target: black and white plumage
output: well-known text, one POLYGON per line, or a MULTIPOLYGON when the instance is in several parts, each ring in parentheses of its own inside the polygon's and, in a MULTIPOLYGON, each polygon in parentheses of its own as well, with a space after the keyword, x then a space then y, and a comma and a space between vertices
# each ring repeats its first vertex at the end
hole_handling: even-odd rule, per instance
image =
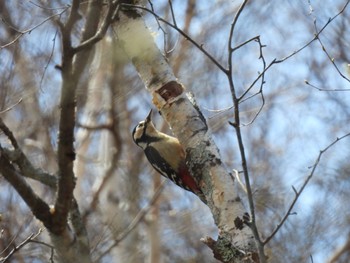
POLYGON ((134 142, 143 149, 148 160, 151 164, 160 174, 169 179, 182 188, 192 192, 199 196, 204 203, 205 201, 204 195, 191 175, 185 161, 185 153, 177 138, 168 135, 157 130, 151 120, 152 110, 150 112, 145 120, 140 122, 134 129, 132 134, 134 142))

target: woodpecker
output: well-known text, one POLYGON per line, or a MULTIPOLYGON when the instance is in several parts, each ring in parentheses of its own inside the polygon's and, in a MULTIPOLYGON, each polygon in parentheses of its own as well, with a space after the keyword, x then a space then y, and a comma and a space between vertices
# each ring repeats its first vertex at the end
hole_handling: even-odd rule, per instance
POLYGON ((185 161, 185 152, 177 138, 168 135, 157 130, 152 122, 151 118, 152 110, 151 110, 145 120, 140 122, 133 130, 132 135, 134 142, 143 149, 148 160, 155 170, 165 177, 169 179, 182 188, 192 192, 198 196, 206 204, 205 198, 203 193, 190 173, 185 161))

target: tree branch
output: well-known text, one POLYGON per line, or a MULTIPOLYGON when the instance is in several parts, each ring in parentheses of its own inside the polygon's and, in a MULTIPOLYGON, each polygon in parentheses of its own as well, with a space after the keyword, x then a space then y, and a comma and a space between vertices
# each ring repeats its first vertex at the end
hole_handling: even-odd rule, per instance
POLYGON ((36 180, 42 183, 51 187, 56 187, 57 180, 55 176, 47 173, 39 169, 34 168, 30 161, 28 159, 19 146, 17 141, 10 129, 6 125, 0 117, 0 128, 9 139, 14 149, 13 151, 6 149, 2 149, 2 153, 5 157, 7 159, 11 162, 13 162, 17 164, 23 176, 36 180))
POLYGON ((316 33, 312 39, 300 48, 283 58, 278 60, 276 59, 271 62, 272 64, 276 64, 281 63, 292 57, 306 48, 312 43, 316 40, 318 39, 318 38, 328 25, 345 11, 350 2, 350 0, 348 0, 341 10, 334 16, 330 18, 329 19, 321 29, 317 32, 316 33))
POLYGON ((79 10, 79 0, 73 0, 70 14, 65 25, 61 25, 62 43, 62 81, 60 105, 60 114, 58 140, 57 156, 58 162, 58 178, 57 195, 55 203, 55 207, 53 211, 54 229, 51 230, 54 234, 59 235, 65 231, 67 223, 67 219, 73 197, 73 190, 75 186, 75 181, 73 169, 73 162, 75 158, 74 146, 75 108, 75 92, 78 79, 74 78, 73 69, 73 54, 71 50, 71 32, 75 23, 80 17, 78 10, 79 10))
MULTIPOLYGON (((320 30, 315 33, 314 37, 310 40, 304 45, 295 51, 281 59, 274 59, 266 66, 265 64, 263 70, 247 89, 239 98, 242 102, 246 100, 247 99, 243 99, 247 92, 262 78, 264 78, 265 74, 273 65, 281 63, 289 59, 299 53, 305 49, 309 46, 315 41, 319 39, 319 37, 332 21, 334 20, 345 11, 350 2, 350 0, 348 0, 341 10, 334 16, 328 20, 325 24, 320 30)), ((250 42, 250 39, 242 44, 238 45, 238 46, 231 49, 232 52, 243 45, 244 44, 250 42)), ((339 89, 337 90, 324 90, 327 91, 348 91, 348 89, 339 89)), ((306 84, 311 86, 319 90, 322 90, 312 85, 307 81, 305 81, 306 84)), ((263 79, 261 83, 264 83, 263 79)))
MULTIPOLYGON (((315 19, 314 23, 314 27, 316 32, 317 40, 321 46, 322 49, 325 53, 327 57, 334 67, 340 76, 347 81, 350 82, 350 79, 348 78, 343 74, 335 63, 335 61, 328 52, 322 41, 321 41, 319 33, 317 28, 316 21, 315 19)), ((348 88, 347 90, 349 90, 348 88)))
POLYGON ((108 4, 108 10, 106 15, 100 27, 94 36, 84 41, 77 46, 72 48, 73 53, 76 53, 82 51, 82 50, 90 48, 104 37, 116 13, 118 12, 119 8, 119 1, 109 1, 108 4))
POLYGON ((16 171, 16 169, 3 153, 3 149, 0 145, 0 171, 4 178, 10 183, 22 198, 27 205, 28 205, 32 212, 38 219, 42 221, 45 226, 49 229, 52 229, 53 226, 52 217, 49 206, 39 197, 27 183, 25 179, 16 171))
POLYGON ((350 89, 330 89, 320 88, 312 84, 307 80, 304 80, 304 83, 310 87, 319 91, 330 92, 349 92, 350 90, 350 89))
POLYGON ((169 22, 155 13, 155 12, 145 7, 137 5, 125 4, 120 5, 123 7, 127 7, 132 8, 143 10, 150 13, 151 14, 158 20, 164 23, 174 29, 179 33, 186 39, 189 41, 197 48, 209 58, 220 70, 226 74, 227 73, 227 69, 223 66, 207 51, 203 48, 203 44, 199 44, 186 33, 175 25, 169 22))
POLYGON ((15 246, 14 247, 11 251, 6 257, 2 258, 1 259, 1 263, 4 263, 9 261, 14 254, 27 244, 31 242, 34 239, 40 235, 42 231, 42 229, 38 229, 40 230, 35 234, 33 233, 29 235, 26 239, 22 241, 19 245, 15 246))
MULTIPOLYGON (((70 15, 65 25, 61 26, 62 36, 63 55, 62 60, 62 77, 63 81, 62 85, 60 106, 61 112, 60 116, 58 142, 58 165, 59 169, 58 176, 58 187, 54 213, 55 226, 57 226, 56 232, 63 232, 67 223, 67 217, 71 207, 71 203, 73 199, 73 191, 75 187, 75 179, 73 169, 73 163, 75 159, 74 140, 75 115, 76 105, 76 89, 81 75, 87 64, 90 54, 90 49, 86 48, 81 52, 75 56, 75 53, 71 45, 71 40, 70 35, 74 24, 80 17, 78 10, 80 2, 79 0, 74 0, 72 6, 70 15)), ((97 30, 103 3, 100 1, 89 1, 87 12, 86 23, 83 30, 81 43, 93 36, 97 30)))
MULTIPOLYGON (((229 83, 232 98, 234 106, 234 123, 230 123, 235 129, 239 148, 243 172, 244 175, 247 194, 250 211, 250 222, 245 222, 252 230, 257 247, 259 256, 259 262, 264 263, 266 262, 266 257, 264 251, 264 247, 261 240, 256 223, 255 209, 253 195, 250 183, 249 173, 245 149, 242 136, 240 120, 240 99, 237 94, 237 93, 233 79, 233 52, 238 49, 233 47, 233 40, 235 27, 240 16, 242 12, 248 1, 249 0, 244 0, 235 15, 231 24, 228 43, 228 67, 227 76, 229 83)), ((263 59, 264 73, 266 65, 264 58, 261 53, 259 57, 263 59)), ((261 94, 262 92, 262 87, 264 83, 264 75, 262 75, 261 94)), ((255 83, 253 83, 247 92, 252 88, 255 83)), ((262 53, 262 46, 260 42, 260 50, 262 53)), ((263 101, 262 107, 264 104, 264 99, 263 101)), ((247 93, 243 93, 243 97, 244 95, 247 93)))
POLYGON ((50 187, 54 189, 56 189, 57 185, 57 177, 54 175, 46 172, 39 168, 35 168, 25 155, 20 148, 19 148, 12 151, 8 149, 3 149, 3 153, 6 157, 7 159, 16 164, 17 164, 21 172, 22 176, 35 180, 50 187))
POLYGON ((277 233, 287 220, 300 196, 309 182, 313 176, 317 167, 320 162, 322 155, 338 142, 349 136, 350 136, 350 132, 346 134, 337 138, 325 148, 321 150, 315 162, 310 168, 312 168, 312 169, 309 175, 306 179, 303 184, 298 191, 292 185, 292 188, 295 194, 295 196, 289 208, 280 222, 270 235, 270 236, 266 238, 263 242, 264 245, 268 243, 277 233))
POLYGON ((24 30, 19 30, 10 25, 2 18, 1 19, 4 23, 18 34, 13 40, 8 43, 4 45, 0 46, 0 50, 6 48, 11 45, 13 44, 20 39, 23 35, 28 34, 29 34, 34 30, 53 18, 58 17, 65 13, 69 8, 69 5, 62 10, 62 11, 52 15, 46 18, 42 21, 36 25, 28 29, 24 30))

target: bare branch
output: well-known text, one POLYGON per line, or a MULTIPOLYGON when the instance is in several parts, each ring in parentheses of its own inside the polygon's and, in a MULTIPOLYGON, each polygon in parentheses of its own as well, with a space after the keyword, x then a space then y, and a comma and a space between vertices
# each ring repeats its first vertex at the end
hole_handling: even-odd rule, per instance
POLYGON ((33 233, 29 235, 26 239, 22 241, 19 245, 15 246, 14 247, 11 251, 6 257, 0 259, 2 263, 9 262, 9 261, 13 255, 23 247, 29 243, 34 239, 39 236, 42 232, 42 229, 38 229, 40 230, 35 234, 33 233))
MULTIPOLYGON (((164 36, 163 39, 163 48, 164 54, 168 54, 170 52, 165 49, 167 49, 167 45, 168 41, 167 42, 167 37, 166 37, 168 33, 167 32, 160 23, 158 19, 156 19, 157 25, 158 25, 158 29, 161 30, 164 36)), ((151 0, 148 0, 148 2, 152 11, 155 12, 154 9, 154 8, 153 4, 151 0)))
POLYGON ((105 124, 97 125, 95 126, 82 124, 78 123, 77 126, 77 127, 82 128, 88 130, 108 130, 112 131, 113 127, 113 125, 111 124, 105 124))
POLYGON ((328 89, 320 88, 312 84, 307 80, 304 80, 305 84, 319 91, 332 92, 339 92, 350 91, 350 89, 328 89))
POLYGON ((55 33, 55 34, 52 40, 53 42, 51 52, 49 56, 48 60, 45 66, 44 67, 44 71, 41 77, 40 82, 39 88, 42 89, 42 86, 44 79, 46 73, 53 56, 54 55, 54 51, 56 42, 56 38, 57 36, 59 31, 57 29, 55 33))
POLYGON ((168 0, 168 1, 170 8, 173 21, 173 25, 178 28, 175 15, 174 12, 173 6, 172 4, 172 0, 168 0))
POLYGON ((108 11, 100 27, 94 36, 88 39, 87 39, 81 43, 76 47, 73 47, 73 53, 76 53, 81 51, 84 49, 90 48, 104 37, 109 27, 113 20, 114 15, 118 12, 119 8, 119 1, 109 1, 108 4, 108 11))
MULTIPOLYGON (((255 40, 259 45, 259 49, 260 53, 259 55, 259 59, 261 59, 263 64, 263 69, 261 74, 259 74, 258 78, 253 81, 253 82, 238 99, 241 102, 243 102, 247 100, 247 99, 242 100, 246 95, 255 85, 260 78, 261 78, 261 83, 259 91, 255 94, 252 96, 256 96, 255 95, 263 92, 263 86, 265 83, 266 62, 265 58, 263 54, 263 49, 265 46, 261 44, 260 36, 258 36, 250 40, 255 40)), ((243 44, 245 44, 244 42, 243 44)))
MULTIPOLYGON (((71 32, 75 23, 81 17, 78 11, 80 2, 79 0, 74 0, 72 5, 71 12, 65 25, 61 25, 63 54, 62 69, 62 83, 60 107, 61 111, 60 115, 58 141, 58 165, 59 169, 58 174, 58 181, 57 196, 55 204, 54 216, 55 226, 55 232, 60 233, 65 230, 67 222, 67 217, 71 207, 73 198, 73 191, 75 187, 75 179, 73 169, 73 162, 75 159, 74 136, 76 101, 76 89, 81 75, 86 66, 90 54, 90 50, 86 49, 82 52, 76 55, 71 44, 71 32)), ((83 31, 81 41, 83 42, 96 34, 100 18, 99 15, 102 9, 103 1, 89 1, 86 20, 83 31)))
MULTIPOLYGON (((308 47, 316 40, 317 40, 322 33, 329 24, 345 11, 350 2, 350 0, 348 0, 341 10, 334 16, 328 20, 322 28, 317 32, 313 38, 304 45, 295 51, 281 59, 273 59, 258 76, 255 80, 251 85, 250 87, 254 86, 257 81, 264 76, 264 75, 274 64, 278 64, 283 62, 289 59, 302 51, 308 47)), ((346 91, 348 90, 343 90, 346 91)))
POLYGON ((68 18, 64 26, 64 28, 65 32, 69 34, 72 30, 73 27, 76 22, 80 17, 80 15, 78 11, 79 10, 80 0, 73 0, 72 2, 71 11, 69 14, 68 18))
POLYGON ((13 151, 6 149, 2 149, 2 155, 11 162, 17 164, 20 170, 24 176, 38 181, 51 187, 55 188, 56 186, 57 180, 55 176, 47 173, 39 169, 34 168, 30 161, 28 159, 19 146, 17 141, 12 132, 6 125, 0 117, 0 128, 9 139, 14 148, 13 151))
POLYGON ((79 209, 77 201, 73 199, 71 208, 70 213, 70 221, 74 230, 74 232, 77 238, 77 242, 79 243, 80 253, 82 253, 85 255, 89 255, 90 253, 90 248, 88 236, 86 228, 80 212, 79 209))
POLYGON ((2 130, 6 136, 7 136, 10 141, 12 145, 15 149, 19 149, 19 147, 17 141, 14 136, 12 132, 5 124, 2 119, 1 117, 0 119, 0 130, 2 130))
MULTIPOLYGON (((250 211, 250 216, 251 220, 248 224, 252 231, 256 242, 259 255, 259 261, 262 263, 266 263, 266 257, 264 251, 264 246, 261 241, 259 232, 258 231, 256 223, 255 209, 253 195, 250 183, 250 181, 247 160, 241 131, 240 118, 240 112, 239 107, 240 103, 240 99, 237 94, 233 80, 233 75, 232 77, 233 69, 233 60, 232 62, 233 51, 237 50, 237 48, 233 48, 232 45, 234 34, 235 27, 237 23, 238 19, 242 12, 248 1, 249 0, 244 0, 235 15, 231 24, 228 43, 228 67, 227 76, 229 83, 232 98, 234 106, 234 116, 235 122, 230 124, 235 128, 238 143, 245 182, 247 193, 248 200, 250 211)), ((267 71, 266 70, 266 63, 264 58, 262 55, 262 46, 259 40, 260 49, 260 58, 262 58, 263 64, 263 72, 267 71)), ((262 80, 260 89, 259 93, 263 94, 262 93, 262 89, 264 82, 264 72, 261 76, 262 80)), ((251 86, 242 96, 244 96, 253 86, 258 80, 258 78, 251 86)), ((262 106, 258 113, 258 115, 264 105, 264 98, 262 95, 263 101, 262 106)), ((245 42, 249 43, 250 41, 245 42)), ((259 39, 259 37, 255 38, 259 39)))
POLYGON ((7 149, 3 149, 3 154, 7 159, 16 164, 17 164, 22 174, 22 176, 33 179, 54 189, 56 189, 57 185, 57 177, 54 175, 46 172, 39 168, 35 168, 20 148, 19 148, 12 151, 7 149))
POLYGON ((315 19, 314 24, 314 25, 317 37, 317 40, 321 46, 322 50, 324 51, 327 56, 329 60, 332 64, 340 76, 347 81, 350 82, 350 79, 348 78, 343 74, 335 63, 335 59, 331 57, 322 41, 321 41, 319 33, 317 28, 316 21, 315 19))
POLYGON ((197 48, 209 58, 220 70, 226 74, 227 74, 227 69, 223 66, 207 51, 203 48, 203 44, 199 44, 193 39, 185 32, 182 30, 158 15, 153 11, 145 7, 137 5, 123 4, 122 3, 122 7, 129 7, 143 10, 150 13, 151 14, 158 20, 164 23, 174 29, 178 32, 186 39, 189 41, 197 48))
POLYGON ((288 218, 292 213, 292 209, 293 209, 300 196, 304 190, 307 185, 310 181, 314 174, 316 169, 317 168, 324 153, 326 152, 333 146, 340 141, 344 139, 349 136, 350 136, 350 133, 348 133, 344 135, 340 137, 339 137, 322 150, 320 152, 315 162, 310 168, 312 169, 309 175, 304 182, 298 191, 296 190, 294 186, 292 186, 292 188, 295 194, 295 196, 289 208, 282 219, 280 223, 276 226, 275 230, 271 233, 269 237, 266 238, 263 242, 264 245, 268 243, 277 233, 284 224, 288 218))
POLYGON ((40 244, 40 245, 45 246, 49 248, 50 248, 51 251, 50 256, 50 262, 53 263, 54 263, 54 255, 55 247, 45 242, 33 239, 30 240, 31 243, 40 244))
POLYGON ((0 145, 0 171, 3 176, 14 188, 19 194, 27 205, 28 205, 32 212, 38 219, 42 221, 45 226, 49 229, 51 229, 53 225, 52 224, 52 217, 49 206, 39 197, 27 183, 23 177, 18 173, 13 165, 10 160, 6 159, 6 157, 3 153, 2 147, 0 145))
POLYGON ((334 16, 330 18, 329 19, 325 24, 315 35, 312 39, 300 48, 292 53, 283 58, 279 60, 275 60, 271 62, 271 63, 275 64, 283 62, 292 57, 306 48, 313 42, 318 39, 319 35, 321 35, 321 34, 328 25, 345 11, 350 2, 350 0, 348 0, 341 10, 334 16))
POLYGON ((16 106, 22 102, 22 98, 20 98, 17 102, 6 109, 2 111, 0 111, 0 114, 3 114, 11 110, 16 106))
POLYGON ((260 54, 258 58, 262 60, 263 68, 263 72, 261 76, 261 82, 259 90, 256 93, 249 97, 244 99, 245 95, 254 87, 257 82, 258 79, 254 80, 253 82, 238 99, 240 104, 247 100, 260 94, 261 98, 261 104, 257 112, 249 123, 245 124, 243 124, 243 126, 247 126, 253 123, 259 115, 261 112, 265 104, 265 99, 263 91, 263 87, 265 83, 266 62, 263 52, 264 45, 262 45, 261 41, 259 36, 255 39, 259 44, 259 48, 260 54))
POLYGON ((67 9, 67 5, 60 7, 51 8, 47 7, 44 6, 34 2, 35 1, 30 0, 29 3, 31 3, 31 4, 44 10, 52 10, 50 11, 54 10, 67 9))
MULTIPOLYGON (((243 46, 242 44, 235 48, 232 47, 233 43, 233 39, 235 27, 237 23, 239 17, 242 12, 248 1, 249 0, 244 0, 238 9, 235 15, 231 24, 228 40, 228 46, 227 44, 228 52, 228 59, 227 57, 228 68, 226 72, 229 82, 231 94, 233 100, 236 100, 237 96, 234 85, 232 76, 233 70, 232 58, 233 54, 234 51, 243 46)), ((247 44, 251 41, 246 41, 247 44)), ((234 101, 234 105, 236 106, 235 103, 234 101)), ((238 100, 237 103, 238 105, 238 100)))
POLYGON ((13 44, 18 40, 24 35, 31 32, 53 18, 58 17, 65 13, 69 8, 69 5, 62 10, 62 11, 52 15, 48 17, 36 25, 28 29, 24 30, 19 30, 10 25, 2 18, 1 20, 6 24, 12 29, 18 33, 18 34, 13 40, 6 44, 2 46, 0 46, 0 50, 5 48, 13 44))
POLYGON ((61 25, 62 43, 62 82, 60 108, 61 110, 60 115, 57 154, 58 164, 58 179, 57 196, 53 213, 54 228, 50 230, 57 235, 60 235, 66 228, 68 214, 70 210, 73 197, 73 190, 75 186, 75 181, 73 169, 73 162, 75 158, 74 145, 75 107, 75 95, 76 87, 79 77, 73 74, 73 58, 74 54, 71 51, 71 32, 74 25, 80 17, 79 11, 79 0, 73 0, 71 10, 67 22, 63 25, 61 25))
MULTIPOLYGON (((233 55, 232 54, 232 52, 237 49, 237 47, 235 48, 232 47, 234 32, 236 25, 241 14, 245 7, 248 2, 248 0, 244 0, 238 9, 238 10, 235 15, 231 24, 229 36, 228 42, 229 54, 233 55)), ((232 57, 230 57, 230 60, 232 60, 232 57)))

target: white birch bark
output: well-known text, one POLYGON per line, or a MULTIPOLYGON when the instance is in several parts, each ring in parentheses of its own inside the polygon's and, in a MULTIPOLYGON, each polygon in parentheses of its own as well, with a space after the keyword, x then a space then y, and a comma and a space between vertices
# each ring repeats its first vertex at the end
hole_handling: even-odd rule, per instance
POLYGON ((236 185, 221 161, 219 151, 213 140, 205 119, 197 107, 186 94, 183 86, 178 82, 166 60, 157 47, 151 33, 144 23, 142 16, 128 16, 121 12, 115 27, 118 40, 131 60, 147 89, 152 95, 154 104, 171 127, 174 134, 180 141, 186 151, 188 164, 192 173, 198 182, 207 199, 207 203, 210 208, 219 231, 219 237, 216 242, 210 238, 205 239, 206 244, 211 247, 215 256, 223 262, 253 262, 257 260, 256 246, 252 233, 246 222, 247 214, 240 199, 235 192, 236 185))

